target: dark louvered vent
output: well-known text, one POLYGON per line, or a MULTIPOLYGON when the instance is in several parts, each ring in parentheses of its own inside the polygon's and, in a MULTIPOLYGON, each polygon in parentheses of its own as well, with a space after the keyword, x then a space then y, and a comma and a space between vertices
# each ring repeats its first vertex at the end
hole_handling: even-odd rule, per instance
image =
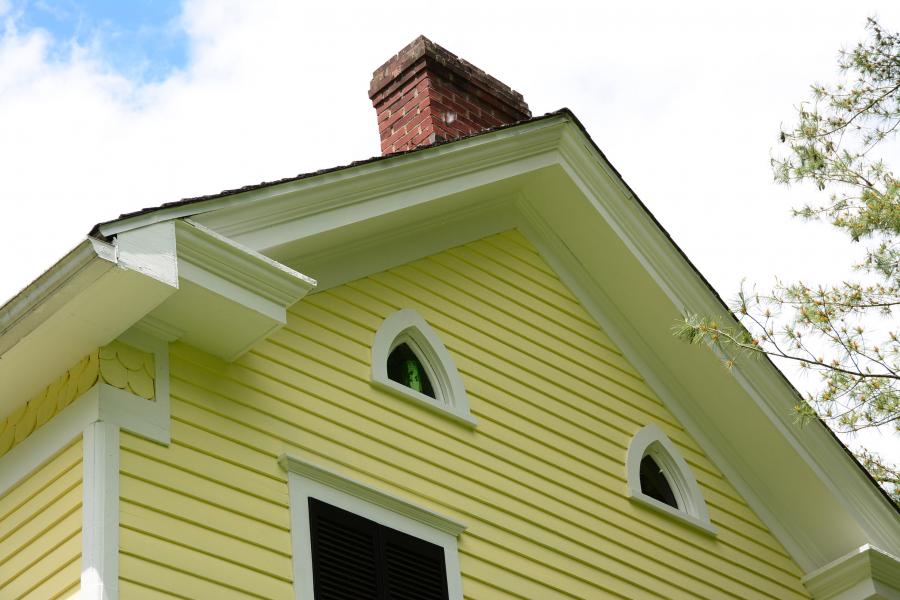
POLYGON ((316 600, 448 600, 448 596, 443 548, 314 499, 309 498, 310 524, 315 596, 316 600))
POLYGON ((447 591, 444 554, 441 547, 393 530, 384 528, 385 556, 387 598, 391 600, 447 600, 447 591))

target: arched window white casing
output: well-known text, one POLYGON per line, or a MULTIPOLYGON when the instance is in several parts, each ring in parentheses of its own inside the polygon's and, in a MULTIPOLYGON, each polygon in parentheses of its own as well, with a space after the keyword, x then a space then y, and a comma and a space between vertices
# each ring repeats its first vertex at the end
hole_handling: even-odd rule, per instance
POLYGON ((468 399, 461 379, 450 354, 430 325, 414 309, 406 308, 392 314, 385 319, 376 333, 372 349, 372 384, 397 396, 423 406, 469 427, 475 427, 476 421, 470 413, 468 399), (387 364, 390 353, 401 344, 406 344, 419 359, 426 371, 435 393, 434 398, 392 380, 388 377, 387 364))
POLYGON ((662 430, 656 424, 649 424, 638 431, 632 439, 627 452, 626 465, 629 497, 634 501, 694 526, 709 534, 716 535, 716 530, 709 518, 708 510, 703 496, 692 471, 675 446, 662 430), (643 458, 649 455, 661 469, 674 494, 678 509, 647 495, 642 492, 640 477, 640 465, 643 458))

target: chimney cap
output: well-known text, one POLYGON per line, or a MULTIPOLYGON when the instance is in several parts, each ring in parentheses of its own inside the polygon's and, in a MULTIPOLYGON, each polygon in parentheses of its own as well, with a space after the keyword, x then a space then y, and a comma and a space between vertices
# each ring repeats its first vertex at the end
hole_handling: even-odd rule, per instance
POLYGON ((372 100, 390 84, 407 79, 402 76, 404 72, 411 69, 415 71, 423 65, 432 69, 446 72, 450 79, 460 79, 481 87, 526 115, 531 116, 528 106, 521 94, 495 78, 422 35, 420 35, 395 55, 374 71, 368 95, 372 100))

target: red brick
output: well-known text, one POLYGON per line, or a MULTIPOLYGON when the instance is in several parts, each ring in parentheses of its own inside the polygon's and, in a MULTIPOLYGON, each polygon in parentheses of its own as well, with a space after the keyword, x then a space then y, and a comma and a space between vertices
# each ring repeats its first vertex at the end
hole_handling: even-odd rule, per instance
POLYGON ((453 139, 503 124, 530 118, 530 112, 521 95, 472 65, 421 36, 374 72, 369 95, 376 109, 382 152, 386 154, 430 143, 436 135, 443 139, 453 139), (448 112, 454 112, 457 118, 451 123, 445 123, 448 112))

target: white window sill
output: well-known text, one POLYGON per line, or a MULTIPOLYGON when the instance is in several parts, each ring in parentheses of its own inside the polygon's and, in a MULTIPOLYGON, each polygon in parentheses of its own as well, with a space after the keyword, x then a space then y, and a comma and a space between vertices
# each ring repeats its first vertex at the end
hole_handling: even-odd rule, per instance
POLYGON ((435 399, 389 379, 385 380, 375 379, 371 380, 372 385, 395 396, 423 407, 443 417, 445 417, 469 429, 474 429, 477 425, 477 421, 469 414, 464 414, 453 411, 452 408, 445 406, 435 399))
POLYGON ((660 513, 668 517, 690 526, 709 536, 717 536, 717 530, 710 521, 705 521, 644 494, 640 490, 629 489, 629 497, 632 502, 651 509, 660 513))

